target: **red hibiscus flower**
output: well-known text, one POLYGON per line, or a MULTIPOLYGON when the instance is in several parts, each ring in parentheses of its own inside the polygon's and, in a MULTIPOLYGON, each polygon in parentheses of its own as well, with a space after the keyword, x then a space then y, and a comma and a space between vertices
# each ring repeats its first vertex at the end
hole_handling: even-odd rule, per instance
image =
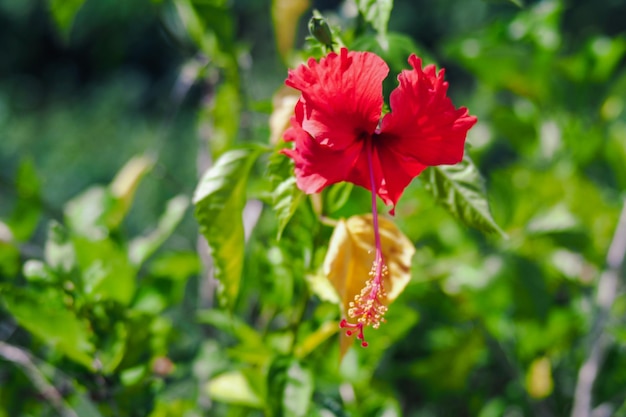
POLYGON ((467 131, 478 121, 463 107, 456 109, 447 95, 448 83, 444 81, 444 69, 437 72, 433 64, 422 68, 422 61, 413 54, 408 59, 413 69, 403 71, 398 75, 399 85, 390 95, 391 112, 380 118, 383 106, 382 83, 389 71, 384 61, 375 54, 367 52, 350 52, 344 48, 337 54, 332 52, 318 62, 313 59, 289 73, 286 84, 302 93, 296 105, 290 128, 284 133, 285 140, 296 143, 293 149, 283 149, 283 153, 294 160, 297 186, 307 193, 315 193, 334 183, 348 181, 372 191, 372 220, 375 250, 372 266, 361 292, 355 296, 345 313, 354 323, 344 318, 340 325, 348 336, 356 336, 364 347, 368 345, 364 333, 364 326, 379 327, 387 310, 384 282, 388 269, 383 256, 376 203, 377 194, 387 204, 395 205, 408 184, 428 166, 457 163, 462 160, 467 131))
POLYGON ((298 187, 306 193, 315 193, 334 183, 347 181, 375 192, 387 204, 395 205, 408 184, 428 166, 457 163, 462 160, 467 132, 478 120, 463 107, 456 109, 447 95, 448 84, 444 79, 444 70, 437 71, 432 64, 422 69, 422 61, 412 54, 408 61, 414 69, 402 71, 398 77, 399 85, 390 95, 391 112, 380 118, 383 106, 382 83, 390 69, 380 57, 371 52, 355 52, 342 48, 339 54, 332 52, 318 62, 312 57, 307 64, 290 71, 285 84, 300 91, 302 95, 296 105, 290 128, 285 133, 285 140, 295 142, 295 148, 282 151, 294 161, 298 187))

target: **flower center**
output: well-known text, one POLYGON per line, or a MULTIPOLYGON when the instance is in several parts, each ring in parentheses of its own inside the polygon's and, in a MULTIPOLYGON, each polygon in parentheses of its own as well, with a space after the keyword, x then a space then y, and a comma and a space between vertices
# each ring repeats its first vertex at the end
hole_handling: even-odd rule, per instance
POLYGON ((380 237, 376 201, 376 184, 374 173, 372 158, 373 141, 370 137, 366 144, 368 165, 370 173, 370 180, 372 196, 372 212, 375 246, 375 257, 364 288, 355 296, 354 301, 349 304, 348 316, 353 319, 356 319, 356 323, 351 323, 344 319, 340 323, 340 328, 347 328, 346 333, 347 336, 355 335, 360 340, 363 347, 369 346, 364 337, 364 326, 370 326, 376 329, 379 327, 380 323, 385 321, 383 317, 388 308, 384 304, 386 293, 383 286, 384 278, 389 275, 388 269, 384 262, 380 237))

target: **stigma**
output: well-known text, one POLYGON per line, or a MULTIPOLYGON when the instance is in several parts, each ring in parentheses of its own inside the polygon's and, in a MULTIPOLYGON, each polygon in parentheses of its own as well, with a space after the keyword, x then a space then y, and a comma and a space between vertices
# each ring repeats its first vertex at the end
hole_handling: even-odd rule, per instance
POLYGON ((364 327, 368 326, 377 329, 381 323, 385 322, 384 316, 387 310, 387 306, 383 303, 386 299, 386 293, 384 287, 384 279, 389 276, 388 267, 383 263, 382 254, 377 250, 377 256, 373 263, 367 280, 361 292, 354 297, 354 301, 349 303, 349 308, 347 313, 349 318, 354 320, 355 323, 348 322, 348 319, 343 319, 339 327, 347 329, 345 333, 348 337, 355 335, 361 342, 362 347, 368 346, 364 336, 364 327))

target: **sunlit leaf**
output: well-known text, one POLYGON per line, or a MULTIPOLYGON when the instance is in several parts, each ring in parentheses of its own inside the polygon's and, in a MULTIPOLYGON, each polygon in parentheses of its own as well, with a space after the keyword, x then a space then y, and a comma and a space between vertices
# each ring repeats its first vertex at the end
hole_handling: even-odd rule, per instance
POLYGON ((41 185, 33 161, 28 158, 24 158, 21 162, 18 169, 15 182, 15 189, 17 196, 17 202, 7 222, 14 239, 18 241, 27 241, 35 231, 40 219, 42 206, 40 197, 41 185))
POLYGON ((20 267, 20 252, 17 245, 13 241, 13 237, 11 231, 7 225, 0 220, 0 276, 14 277, 18 274, 20 267))
POLYGON ((48 265, 54 270, 64 273, 69 273, 76 267, 76 255, 68 231, 60 224, 55 221, 51 221, 48 228, 48 237, 45 246, 45 259, 48 265))
POLYGON ((451 214, 462 221, 467 225, 488 233, 498 233, 502 236, 507 236, 496 223, 490 211, 483 179, 478 170, 467 154, 462 161, 455 165, 446 165, 427 168, 422 176, 428 189, 439 203, 443 205, 451 214))
POLYGON ((2 221, 0 221, 0 242, 5 243, 9 243, 13 242, 14 238, 13 234, 11 230, 7 224, 2 221))
POLYGON ((526 388, 530 396, 537 399, 545 398, 551 394, 554 387, 552 376, 551 365, 549 358, 545 357, 541 357, 534 360, 529 367, 526 377, 526 388))
POLYGON ((50 10, 57 27, 65 39, 69 38, 72 26, 76 15, 86 0, 49 0, 50 10))
POLYGON ((113 207, 107 211, 106 222, 108 227, 113 228, 117 227, 123 220, 131 206, 138 186, 145 175, 151 170, 154 165, 155 161, 152 157, 143 155, 134 157, 127 162, 118 173, 109 186, 110 193, 116 201, 113 207))
POLYGON ((272 17, 278 51, 284 60, 293 47, 299 20, 301 16, 309 7, 309 0, 272 0, 272 17))
POLYGON ((342 208, 348 201, 354 187, 353 183, 345 182, 341 182, 333 185, 327 189, 328 191, 324 194, 324 198, 323 202, 325 207, 324 212, 327 213, 333 213, 342 208))
POLYGON ((270 157, 268 168, 268 174, 272 190, 272 204, 278 219, 278 225, 277 238, 280 239, 282 232, 297 209, 304 195, 297 187, 293 170, 293 163, 291 159, 275 151, 270 157))
POLYGON ((302 359, 319 347, 325 341, 338 332, 339 328, 339 322, 330 321, 325 323, 318 329, 309 335, 300 343, 295 347, 295 356, 302 359))
POLYGON ((185 28, 190 38, 202 49, 205 42, 205 27, 203 22, 192 5, 191 0, 175 0, 173 3, 176 9, 177 13, 185 28))
POLYGON ((484 404, 481 409, 477 417, 497 417, 502 416, 505 412, 507 404, 505 400, 501 396, 491 400, 484 404))
POLYGON ((131 301, 135 293, 137 268, 131 264, 125 251, 110 239, 91 240, 76 236, 73 240, 79 266, 82 273, 83 285, 85 293, 93 301, 106 300, 114 300, 126 305, 131 301))
MULTIPOLYGON (((324 262, 324 273, 335 288, 341 299, 345 316, 349 309, 349 305, 365 286, 371 270, 375 255, 374 232, 372 220, 372 215, 360 215, 339 221, 332 235, 324 262)), ((396 226, 391 220, 381 217, 379 221, 380 236, 384 262, 390 273, 384 278, 383 285, 386 294, 381 300, 383 304, 388 305, 400 295, 410 280, 411 276, 411 260, 415 250, 413 244, 396 226)), ((350 341, 342 335, 342 354, 346 351, 350 341)))
POLYGON ((162 245, 165 241, 174 231, 183 218, 189 205, 189 201, 188 196, 180 195, 168 201, 165 211, 160 218, 156 230, 145 236, 139 237, 134 239, 130 242, 128 251, 131 262, 136 266, 140 265, 162 245))
POLYGON ((239 127, 239 117, 241 110, 241 103, 239 91, 233 83, 226 82, 221 84, 217 90, 208 111, 211 117, 212 129, 209 144, 212 156, 216 159, 231 147, 236 138, 239 127))
POLYGON ((305 277, 310 290, 313 294, 320 298, 320 300, 329 302, 337 305, 341 304, 341 300, 335 288, 325 275, 321 273, 314 274, 310 274, 305 277))
POLYGON ((234 85, 238 85, 239 80, 238 65, 236 57, 236 46, 234 40, 235 29, 231 9, 223 2, 215 2, 180 0, 173 0, 179 18, 191 39, 206 56, 210 58, 211 64, 225 70, 225 78, 234 85))
POLYGON ((73 360, 92 370, 94 369, 93 356, 94 347, 90 340, 91 332, 87 323, 78 317, 63 301, 63 294, 51 289, 47 291, 22 290, 15 288, 2 292, 2 299, 8 311, 14 316, 18 323, 46 343, 52 346, 73 360))
POLYGON ((197 252, 187 251, 185 252, 169 252, 158 256, 150 262, 149 269, 151 274, 157 276, 179 281, 183 281, 192 275, 200 273, 200 262, 197 252))
POLYGON ((120 374, 120 380, 123 385, 128 387, 135 385, 139 383, 147 376, 148 372, 148 368, 147 364, 141 364, 130 368, 124 369, 120 374))
POLYGON ((356 0, 359 11, 365 20, 370 23, 379 34, 385 34, 387 30, 387 26, 392 8, 393 8, 393 0, 356 0))
POLYGON ((195 214, 202 233, 210 247, 215 269, 215 277, 220 283, 218 294, 221 303, 232 306, 238 295, 241 276, 244 251, 244 232, 242 218, 242 212, 246 198, 246 185, 250 169, 261 152, 261 148, 250 148, 229 151, 220 157, 210 169, 204 174, 195 191, 193 201, 195 205, 195 214))
POLYGON ((149 416, 150 417, 164 417, 187 416, 192 416, 197 415, 194 411, 196 405, 194 401, 187 399, 171 399, 166 397, 157 399, 155 407, 149 416))
POLYGON ((107 188, 99 186, 95 186, 88 189, 72 199, 65 205, 64 212, 68 228, 74 233, 89 239, 97 240, 102 239, 107 236, 109 231, 105 221, 106 210, 114 204, 114 200, 107 188))
POLYGON ((242 371, 232 371, 218 375, 209 381, 207 388, 208 394, 213 400, 232 404, 243 405, 255 408, 262 408, 264 404, 263 399, 259 392, 254 388, 249 376, 245 375, 242 371))
POLYGON ((545 234, 571 232, 581 232, 583 229, 579 219, 573 214, 565 204, 561 203, 547 210, 543 210, 536 214, 528 223, 526 227, 528 232, 534 234, 545 234))
POLYGON ((591 69, 589 76, 592 80, 599 82, 604 82, 612 76, 619 64, 623 59, 626 52, 626 40, 622 37, 617 37, 613 39, 605 37, 599 37, 590 41, 589 48, 589 52, 593 57, 594 64, 591 69))
POLYGON ((287 179, 278 185, 273 193, 273 205, 279 221, 278 230, 278 238, 279 240, 284 229, 296 210, 304 194, 296 186, 295 176, 287 179))
POLYGON ((297 359, 290 357, 279 356, 271 363, 268 373, 268 405, 273 416, 300 417, 308 416, 308 411, 313 391, 313 375, 311 371, 303 366, 297 359))

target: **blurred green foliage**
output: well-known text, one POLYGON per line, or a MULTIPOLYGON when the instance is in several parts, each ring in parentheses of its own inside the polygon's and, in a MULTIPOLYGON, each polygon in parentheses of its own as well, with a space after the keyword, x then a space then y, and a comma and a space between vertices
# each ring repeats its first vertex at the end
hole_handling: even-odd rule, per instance
POLYGON ((626 7, 622 2, 544 1, 314 1, 291 8, 285 1, 160 0, 78 1, 0 0, 0 74, 0 416, 418 416, 585 416, 626 415, 626 301, 622 291, 625 224, 618 226, 626 188, 626 7), (388 62, 392 73, 383 86, 388 94, 411 52, 446 68, 452 98, 480 119, 468 138, 470 162, 443 171, 430 169, 412 183, 399 202, 394 220, 416 246, 411 282, 386 314, 387 323, 368 334, 369 348, 352 348, 340 361, 338 300, 320 270, 332 230, 327 220, 368 212, 370 195, 360 188, 339 184, 310 199, 296 189, 289 160, 276 153, 282 144, 268 144, 273 95, 291 67, 307 56, 320 56, 329 47, 305 36, 313 7, 327 19, 335 46, 374 51, 388 62), (598 366, 590 380, 579 376, 582 366, 598 366), (198 225, 189 206, 193 199, 198 225))

